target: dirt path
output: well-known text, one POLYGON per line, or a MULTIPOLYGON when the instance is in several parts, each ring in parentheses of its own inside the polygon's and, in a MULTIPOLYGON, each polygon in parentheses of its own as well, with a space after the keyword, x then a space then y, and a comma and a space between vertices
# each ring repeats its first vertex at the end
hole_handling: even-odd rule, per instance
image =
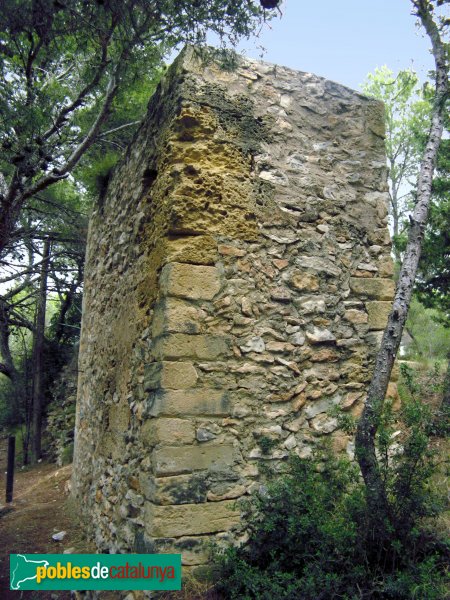
POLYGON ((70 548, 72 553, 93 552, 81 535, 81 530, 68 498, 68 484, 71 473, 71 465, 60 468, 53 464, 40 464, 34 467, 16 470, 13 503, 5 505, 6 440, 0 438, 0 600, 38 600, 69 600, 71 592, 55 592, 9 591, 9 553, 62 553, 70 548), (66 531, 67 534, 62 542, 53 542, 51 535, 60 531, 66 531))

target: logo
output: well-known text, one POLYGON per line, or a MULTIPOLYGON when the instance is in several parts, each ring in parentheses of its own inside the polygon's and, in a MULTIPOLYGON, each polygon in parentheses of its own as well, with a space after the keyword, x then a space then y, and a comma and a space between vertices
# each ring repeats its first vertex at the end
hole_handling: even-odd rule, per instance
POLYGON ((10 554, 10 590, 181 590, 181 554, 176 554, 45 554, 10 554))

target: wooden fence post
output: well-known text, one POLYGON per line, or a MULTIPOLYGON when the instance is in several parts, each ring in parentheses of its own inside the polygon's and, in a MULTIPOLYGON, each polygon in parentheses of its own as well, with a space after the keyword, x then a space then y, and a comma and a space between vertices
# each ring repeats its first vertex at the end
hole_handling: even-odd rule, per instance
POLYGON ((15 457, 15 436, 8 436, 8 453, 7 464, 6 487, 6 503, 12 502, 13 496, 14 473, 15 457))

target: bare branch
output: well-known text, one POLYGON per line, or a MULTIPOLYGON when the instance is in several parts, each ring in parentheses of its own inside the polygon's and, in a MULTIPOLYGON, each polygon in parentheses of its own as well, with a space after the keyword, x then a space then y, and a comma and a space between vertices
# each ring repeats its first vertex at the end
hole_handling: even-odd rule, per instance
POLYGON ((36 281, 36 279, 27 279, 19 285, 13 288, 1 296, 3 301, 9 300, 21 292, 36 281))
POLYGON ((12 326, 21 327, 23 327, 27 329, 32 332, 35 330, 34 324, 29 321, 22 316, 15 312, 11 313, 11 315, 12 315, 9 320, 9 324, 12 326))
POLYGON ((102 107, 97 117, 86 136, 69 157, 64 165, 57 170, 57 172, 45 176, 35 184, 23 193, 22 198, 24 200, 33 196, 37 193, 45 189, 52 184, 67 177, 72 169, 74 168, 82 156, 94 142, 101 126, 108 114, 113 100, 118 90, 118 86, 114 75, 109 81, 102 107))
POLYGON ((109 43, 111 42, 113 32, 115 28, 115 24, 112 24, 108 32, 101 40, 101 56, 100 61, 93 77, 89 83, 80 91, 78 95, 72 103, 62 109, 56 118, 53 124, 42 136, 43 140, 48 140, 52 135, 56 133, 66 120, 67 117, 84 103, 86 99, 99 83, 106 70, 109 63, 108 54, 109 43))
POLYGON ((99 138, 102 138, 106 136, 126 128, 137 125, 141 122, 139 121, 135 121, 133 122, 127 123, 117 127, 109 130, 100 134, 99 138))
POLYGON ((97 136, 101 126, 108 114, 113 100, 117 92, 118 88, 115 76, 112 76, 108 84, 103 105, 96 119, 82 142, 81 142, 68 159, 66 163, 60 170, 61 173, 67 173, 71 171, 85 152, 92 144, 97 136))

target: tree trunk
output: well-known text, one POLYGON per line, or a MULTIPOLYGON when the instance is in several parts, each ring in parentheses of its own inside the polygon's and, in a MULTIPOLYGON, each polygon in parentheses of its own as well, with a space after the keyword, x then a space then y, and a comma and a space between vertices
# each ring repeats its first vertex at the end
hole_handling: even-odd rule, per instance
POLYGON ((39 291, 37 299, 36 318, 35 334, 34 338, 32 364, 33 387, 32 400, 32 430, 33 462, 37 462, 41 457, 42 406, 44 369, 43 358, 46 305, 47 285, 50 257, 50 241, 46 238, 43 248, 43 260, 41 268, 39 291))
POLYGON ((19 216, 21 206, 20 199, 20 190, 23 185, 18 174, 16 172, 7 191, 3 196, 1 204, 0 219, 0 256, 5 256, 8 252, 8 247, 11 241, 14 228, 19 216))
POLYGON ((411 299, 429 208, 434 167, 443 127, 445 104, 449 94, 449 86, 445 50, 437 26, 432 17, 432 6, 428 0, 412 0, 417 15, 431 40, 436 67, 436 77, 435 98, 429 135, 420 168, 417 190, 417 200, 411 222, 407 246, 396 289, 393 305, 377 356, 374 372, 369 388, 366 402, 358 425, 355 442, 356 456, 365 482, 368 507, 372 520, 373 531, 383 539, 387 533, 390 520, 389 509, 385 486, 381 477, 375 449, 375 437, 394 362, 400 343, 411 299))
POLYGON ((4 299, 0 297, 0 355, 2 359, 2 363, 0 363, 0 372, 8 377, 14 390, 13 401, 13 409, 16 414, 19 413, 21 404, 25 399, 25 389, 22 378, 14 363, 9 344, 10 339, 10 328, 8 312, 8 306, 4 299))
POLYGON ((394 239, 393 250, 396 264, 400 265, 401 261, 401 255, 398 246, 399 224, 400 219, 398 201, 398 192, 397 183, 393 181, 391 195, 391 200, 393 223, 393 231, 394 239))
POLYGON ((450 350, 447 354, 447 368, 445 377, 444 381, 444 385, 442 405, 442 410, 448 410, 450 407, 450 350))
POLYGON ((390 177, 390 182, 391 182, 389 191, 393 223, 393 234, 394 236, 398 235, 399 225, 398 196, 398 184, 396 175, 396 171, 395 158, 391 156, 388 156, 390 177))

